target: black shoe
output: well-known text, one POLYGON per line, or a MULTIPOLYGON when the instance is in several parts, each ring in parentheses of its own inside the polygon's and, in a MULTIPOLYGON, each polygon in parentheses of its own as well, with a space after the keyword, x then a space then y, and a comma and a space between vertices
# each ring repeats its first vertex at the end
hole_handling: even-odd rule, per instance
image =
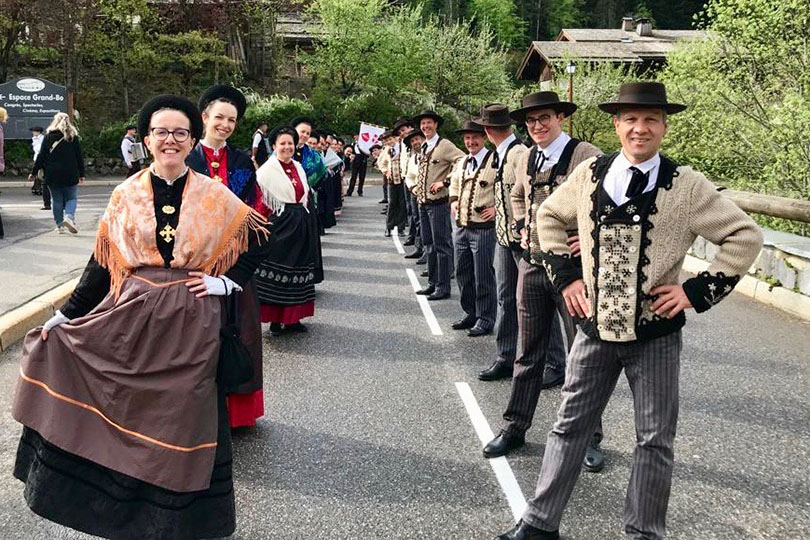
POLYGON ((39 209, 42 210, 51 210, 51 207, 49 206, 43 206, 43 207, 39 209))
POLYGON ((359 197, 363 197, 363 193, 360 191, 359 190, 357 194, 359 197))
POLYGON ((443 293, 435 292, 426 298, 430 301, 436 301, 445 299, 450 297, 450 292, 443 293))
POLYGON ((378 200, 378 204, 388 204, 388 200, 387 199, 383 199, 379 201, 378 200))
POLYGON ((426 270, 419 275, 422 277, 429 277, 429 272, 426 270))
POLYGON ((435 291, 435 287, 433 286, 429 286, 415 292, 417 295, 421 295, 428 296, 433 295, 435 291))
POLYGON ((385 208, 379 213, 382 215, 386 215, 388 212, 387 208, 385 208))
POLYGON ((391 237, 391 231, 386 229, 384 235, 386 238, 391 237))
POLYGON ((281 323, 277 323, 273 322, 274 323, 270 323, 270 327, 271 335, 276 336, 280 336, 283 332, 283 328, 281 323))
POLYGON ((587 449, 585 457, 583 461, 583 467, 586 471, 595 473, 599 472, 604 468, 605 460, 604 452, 596 445, 590 444, 587 449))
POLYGON ((411 253, 404 256, 405 259, 418 259, 422 257, 423 255, 423 251, 419 250, 420 251, 415 251, 411 253))
POLYGON ((452 328, 455 330, 463 330, 472 328, 475 324, 476 318, 472 316, 465 316, 465 317, 457 321, 452 324, 452 328))
POLYGON ((495 540, 559 540, 560 536, 558 531, 545 531, 536 528, 520 520, 514 527, 507 532, 495 537, 495 540))
POLYGON ((292 324, 288 325, 284 324, 284 330, 288 332, 303 333, 307 332, 309 328, 299 322, 292 324))
POLYGON ((501 433, 492 440, 484 447, 483 452, 484 457, 491 458, 505 456, 513 450, 525 444, 524 436, 512 435, 502 431, 501 433))
POLYGON ((403 246, 412 246, 416 243, 415 242, 413 239, 409 239, 404 242, 403 241, 403 246))
POLYGON ((423 265, 427 264, 427 259, 426 255, 424 255, 418 259, 415 264, 419 265, 423 265))
POLYGON ((565 380, 565 373, 561 372, 553 371, 547 368, 544 372, 543 380, 541 385, 541 389, 547 389, 562 385, 565 380))
POLYGON ((479 326, 475 326, 469 330, 468 335, 470 337, 477 337, 492 334, 492 328, 484 328, 479 326))
POLYGON ((499 359, 498 359, 487 369, 480 372, 478 376, 479 380, 484 381, 493 381, 512 377, 513 371, 513 366, 499 359))
POLYGON ((345 194, 345 197, 350 197, 353 195, 351 194, 353 193, 349 192, 345 194))

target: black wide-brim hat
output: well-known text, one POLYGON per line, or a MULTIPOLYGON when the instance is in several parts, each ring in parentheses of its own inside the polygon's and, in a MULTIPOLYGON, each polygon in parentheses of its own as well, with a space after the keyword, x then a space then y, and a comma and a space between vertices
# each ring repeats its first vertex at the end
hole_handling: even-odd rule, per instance
MULTIPOLYGON (((44 128, 40 126, 34 126, 30 128, 29 127, 29 131, 33 131, 32 132, 36 131, 40 132, 44 132, 44 128)), ((126 128, 129 129, 130 129, 130 127, 126 128)))
POLYGON ((484 127, 477 123, 473 120, 468 120, 463 123, 461 127, 454 131, 458 134, 471 133, 475 133, 483 135, 487 135, 484 127))
POLYGON ((411 142, 413 138, 418 137, 426 138, 424 133, 420 130, 419 129, 415 129, 415 130, 411 132, 404 137, 403 141, 406 145, 410 146, 411 142))
POLYGON ((394 134, 398 134, 399 129, 408 126, 413 126, 410 118, 399 116, 391 129, 394 134))
POLYGON ((237 121, 243 117, 247 107, 246 99, 243 93, 234 87, 227 85, 214 85, 205 90, 201 95, 198 101, 198 107, 201 113, 207 108, 210 103, 219 99, 223 99, 233 104, 237 110, 237 121))
POLYGON ((444 121, 443 117, 439 115, 439 114, 432 110, 425 110, 415 116, 411 119, 412 123, 416 126, 418 126, 423 118, 431 118, 441 125, 444 121))
POLYGON ((519 122, 524 122, 526 117, 530 111, 542 109, 551 109, 558 113, 563 113, 565 117, 571 116, 578 108, 574 103, 564 101, 560 101, 559 97, 555 92, 549 91, 531 93, 522 99, 522 106, 508 114, 512 119, 519 122))
POLYGON ((617 101, 610 102, 599 104, 598 107, 603 111, 615 115, 621 108, 659 108, 664 110, 669 114, 676 114, 684 110, 688 107, 684 104, 672 103, 668 102, 667 97, 666 88, 664 84, 659 82, 643 81, 645 82, 637 82, 625 83, 621 85, 617 101))
POLYGON ((475 123, 485 127, 499 127, 503 128, 508 127, 514 124, 514 120, 510 116, 508 106, 498 103, 492 103, 486 105, 481 108, 480 116, 472 119, 475 123))
POLYGON ((297 149, 299 141, 299 136, 296 130, 291 126, 287 125, 283 125, 275 128, 269 133, 268 138, 268 142, 271 147, 274 146, 278 137, 284 134, 287 134, 292 136, 294 143, 294 145, 297 149))
POLYGON ((315 124, 313 120, 309 117, 303 116, 298 116, 300 117, 295 117, 290 121, 289 125, 294 128, 301 124, 307 124, 313 129, 315 128, 315 124))
POLYGON ((188 117, 190 121, 190 127, 191 137, 197 141, 201 139, 203 131, 203 122, 199 109, 195 104, 185 97, 169 94, 163 94, 155 97, 147 101, 141 108, 138 115, 138 131, 141 137, 145 137, 149 135, 149 127, 152 115, 156 112, 163 109, 169 109, 179 111, 188 117))

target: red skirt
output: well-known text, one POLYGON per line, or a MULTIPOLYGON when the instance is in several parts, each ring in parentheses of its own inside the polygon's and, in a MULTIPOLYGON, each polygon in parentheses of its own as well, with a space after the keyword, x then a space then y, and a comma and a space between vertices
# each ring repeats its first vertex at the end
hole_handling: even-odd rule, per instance
POLYGON ((254 427, 256 424, 256 419, 264 415, 263 389, 260 389, 256 391, 248 394, 230 394, 226 397, 229 423, 231 428, 242 427, 254 427))
POLYGON ((298 323, 303 318, 314 316, 315 306, 314 300, 305 303, 291 306, 286 306, 270 304, 261 304, 260 309, 261 323, 279 323, 287 325, 298 323))

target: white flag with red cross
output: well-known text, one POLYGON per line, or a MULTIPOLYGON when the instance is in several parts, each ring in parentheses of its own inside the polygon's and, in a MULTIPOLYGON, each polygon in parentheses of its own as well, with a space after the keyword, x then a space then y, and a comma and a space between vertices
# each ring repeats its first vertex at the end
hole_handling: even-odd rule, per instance
POLYGON ((370 148, 376 144, 380 144, 381 135, 385 132, 385 127, 364 123, 361 123, 358 139, 358 146, 367 153, 370 154, 370 148))

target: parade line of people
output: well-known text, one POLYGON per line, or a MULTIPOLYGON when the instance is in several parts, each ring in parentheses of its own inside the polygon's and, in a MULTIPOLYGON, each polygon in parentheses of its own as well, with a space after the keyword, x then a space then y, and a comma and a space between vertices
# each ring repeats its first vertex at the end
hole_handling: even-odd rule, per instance
POLYGON ((314 131, 312 119, 297 118, 272 130, 259 125, 248 155, 227 142, 246 111, 245 97, 233 87, 218 85, 205 91, 196 105, 182 97, 166 95, 149 100, 140 110, 137 129, 154 160, 148 170, 137 171, 114 191, 98 229, 94 251, 73 296, 52 319, 26 336, 12 415, 24 426, 13 474, 25 484, 25 500, 35 513, 68 527, 108 538, 196 539, 228 536, 236 530, 230 428, 252 426, 263 413, 261 323, 269 323, 272 335, 307 331, 301 320, 314 315, 315 285, 324 280, 320 237, 342 211, 342 174, 353 171, 347 196, 363 192, 366 161, 370 156, 384 177, 384 235, 400 234, 414 250, 405 257, 426 266, 427 285, 416 293, 434 302, 450 298, 455 277, 462 316, 451 326, 473 338, 495 333, 496 359, 477 375, 482 382, 511 378, 511 391, 500 431, 483 449, 484 458, 504 456, 524 444, 542 390, 561 386, 562 403, 547 441, 535 493, 518 523, 496 540, 557 539, 562 514, 581 471, 599 472, 604 466, 602 413, 623 370, 632 391, 637 441, 624 511, 624 533, 631 539, 663 539, 671 484, 678 408, 680 356, 686 309, 704 312, 728 295, 753 262, 763 244, 760 229, 701 174, 658 153, 670 116, 686 107, 669 101, 662 83, 640 82, 621 85, 617 100, 599 105, 611 117, 622 148, 607 153, 564 132, 563 124, 578 108, 551 91, 528 94, 517 109, 490 103, 457 130, 466 152, 438 133, 444 119, 433 110, 398 119, 368 156, 358 144, 343 146, 338 137, 314 131), (708 270, 680 284, 679 275, 687 250, 699 234, 720 247, 708 270), (532 139, 523 143, 513 131, 522 124, 532 139))

